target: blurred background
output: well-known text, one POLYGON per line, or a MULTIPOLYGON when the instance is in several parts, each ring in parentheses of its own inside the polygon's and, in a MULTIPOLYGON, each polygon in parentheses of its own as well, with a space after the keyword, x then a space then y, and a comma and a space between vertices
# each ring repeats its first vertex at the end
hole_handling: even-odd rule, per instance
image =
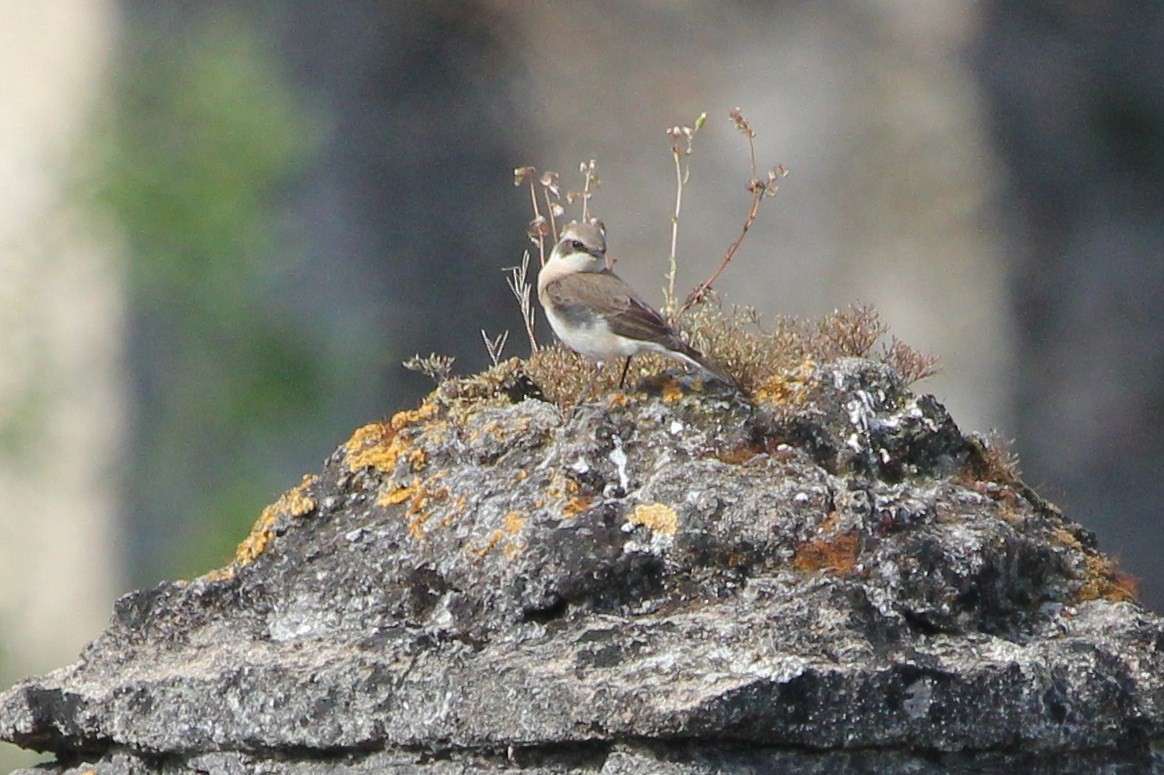
POLYGON ((0 0, 0 501, 0 684, 67 663, 102 628, 117 594, 222 566, 263 506, 320 464, 357 426, 413 405, 432 385, 399 364, 414 353, 455 355, 458 374, 488 365, 479 330, 511 332, 507 355, 528 355, 520 317, 503 279, 526 248, 527 192, 513 188, 512 169, 525 163, 562 172, 565 188, 580 188, 579 162, 597 158, 601 184, 592 207, 606 222, 620 274, 660 303, 675 188, 667 128, 710 114, 696 141, 679 233, 680 289, 688 290, 714 268, 747 214, 747 145, 727 117, 737 104, 754 125, 759 169, 781 162, 791 170, 717 288, 728 302, 810 317, 856 302, 874 303, 899 338, 941 357, 943 373, 918 386, 942 399, 964 430, 997 431, 1016 440, 1026 480, 1083 524, 1141 581, 1144 603, 1162 609, 1164 458, 1164 5, 1152 3, 929 0, 726 2, 577 0, 569 4, 468 0, 227 3, 202 0, 0 0))

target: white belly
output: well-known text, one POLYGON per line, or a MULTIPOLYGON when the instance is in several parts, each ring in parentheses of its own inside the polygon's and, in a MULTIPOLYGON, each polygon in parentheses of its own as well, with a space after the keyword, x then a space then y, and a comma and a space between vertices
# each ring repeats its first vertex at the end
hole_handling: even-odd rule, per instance
POLYGON ((603 319, 597 318, 587 324, 582 325, 567 322, 563 317, 556 314, 551 309, 546 309, 546 314, 553 330, 565 345, 586 357, 596 361, 602 361, 618 357, 627 357, 637 353, 644 349, 641 343, 613 334, 603 319))

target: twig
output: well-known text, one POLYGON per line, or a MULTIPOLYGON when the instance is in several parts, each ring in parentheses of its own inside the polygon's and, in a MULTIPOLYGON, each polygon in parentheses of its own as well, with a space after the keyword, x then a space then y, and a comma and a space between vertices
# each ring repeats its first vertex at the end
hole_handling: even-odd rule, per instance
POLYGON ((569 204, 573 204, 577 200, 582 199, 582 222, 587 223, 591 222, 588 202, 592 195, 591 190, 592 186, 596 188, 600 183, 596 173, 596 160, 592 159, 587 162, 580 163, 579 170, 583 175, 583 188, 582 192, 571 191, 567 192, 566 199, 569 204))
POLYGON ((582 219, 583 223, 590 223, 590 218, 589 209, 588 205, 591 194, 590 193, 591 181, 598 182, 595 174, 596 166, 596 160, 592 159, 587 163, 580 163, 580 171, 584 176, 584 185, 582 195, 582 219))
POLYGON ((729 114, 736 126, 747 138, 749 149, 751 178, 746 188, 752 195, 751 206, 740 233, 729 247, 720 265, 710 277, 689 294, 676 316, 680 316, 693 305, 704 300, 708 291, 733 258, 756 219, 762 201, 767 198, 774 197, 778 191, 777 181, 787 175, 787 171, 780 163, 769 170, 766 179, 761 179, 757 176, 754 143, 755 134, 746 118, 742 114, 739 108, 734 108, 729 114))
POLYGON ((695 121, 693 127, 675 126, 666 131, 672 142, 672 151, 676 176, 676 194, 674 210, 672 216, 672 222, 668 272, 665 276, 667 286, 664 291, 664 314, 673 324, 676 304, 674 293, 674 286, 677 273, 677 245, 679 218, 681 213, 683 188, 689 177, 689 166, 682 163, 683 158, 692 154, 693 150, 692 146, 694 135, 705 123, 707 115, 705 111, 695 121), (680 140, 686 140, 686 147, 681 146, 680 140))

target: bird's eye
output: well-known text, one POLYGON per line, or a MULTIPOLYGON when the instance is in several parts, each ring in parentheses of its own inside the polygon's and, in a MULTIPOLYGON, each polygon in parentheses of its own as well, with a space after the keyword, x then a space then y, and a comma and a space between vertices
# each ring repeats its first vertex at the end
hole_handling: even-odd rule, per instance
POLYGON ((584 250, 585 246, 583 242, 579 240, 573 240, 571 244, 574 250, 580 251, 584 250))

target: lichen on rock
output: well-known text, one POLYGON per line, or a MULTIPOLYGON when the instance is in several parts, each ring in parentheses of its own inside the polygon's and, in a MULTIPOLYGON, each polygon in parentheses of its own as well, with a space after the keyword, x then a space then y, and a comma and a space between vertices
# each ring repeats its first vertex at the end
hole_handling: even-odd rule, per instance
POLYGON ((746 397, 693 390, 682 378, 664 377, 563 412, 515 359, 476 377, 446 381, 416 409, 359 430, 323 467, 268 510, 228 571, 134 593, 119 601, 109 628, 68 668, 21 683, 0 697, 0 738, 59 756, 49 772, 475 772, 814 772, 886 769, 935 772, 959 769, 1152 766, 1152 745, 1164 728, 1164 630, 1159 619, 1129 600, 1128 584, 1097 550, 1095 538, 1029 490, 978 437, 964 435, 933 396, 916 395, 886 363, 843 357, 797 368, 746 397))

